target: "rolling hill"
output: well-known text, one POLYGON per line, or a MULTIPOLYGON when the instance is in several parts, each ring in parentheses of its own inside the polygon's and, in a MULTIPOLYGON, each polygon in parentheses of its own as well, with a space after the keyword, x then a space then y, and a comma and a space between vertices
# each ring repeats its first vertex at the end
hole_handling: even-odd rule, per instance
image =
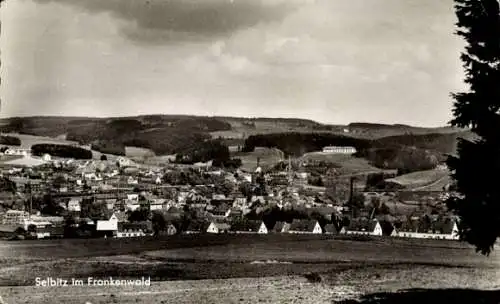
POLYGON ((457 137, 462 136, 468 137, 470 133, 466 131, 448 127, 436 128, 424 128, 411 126, 364 123, 354 123, 347 125, 328 125, 305 119, 285 118, 208 117, 183 115, 144 115, 138 116, 105 118, 52 116, 18 117, 0 119, 0 132, 5 133, 19 133, 25 136, 45 137, 45 142, 49 141, 75 143, 88 146, 104 153, 139 153, 134 147, 146 149, 141 151, 148 156, 150 150, 157 155, 166 155, 178 153, 194 147, 197 142, 215 138, 223 139, 229 145, 244 145, 251 137, 266 135, 275 138, 264 144, 256 142, 254 146, 275 147, 286 153, 293 151, 300 154, 317 151, 327 144, 334 144, 340 140, 310 142, 308 138, 313 133, 329 137, 343 138, 341 144, 352 145, 365 150, 371 148, 411 146, 440 153, 453 153, 457 137), (304 134, 301 139, 290 137, 292 143, 283 144, 275 143, 279 138, 291 133, 304 134))

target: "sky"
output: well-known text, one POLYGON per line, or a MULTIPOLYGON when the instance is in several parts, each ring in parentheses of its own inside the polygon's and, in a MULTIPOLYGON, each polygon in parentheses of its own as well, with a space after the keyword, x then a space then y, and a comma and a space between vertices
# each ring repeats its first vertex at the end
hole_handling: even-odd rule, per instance
POLYGON ((148 114, 179 114, 251 117, 292 117, 312 119, 322 123, 345 124, 352 122, 399 123, 421 126, 444 126, 451 118, 452 92, 464 90, 463 71, 459 56, 464 44, 455 34, 453 0, 139 0, 6 0, 0 9, 1 31, 0 41, 1 61, 1 117, 43 115, 94 116, 103 117, 148 114))

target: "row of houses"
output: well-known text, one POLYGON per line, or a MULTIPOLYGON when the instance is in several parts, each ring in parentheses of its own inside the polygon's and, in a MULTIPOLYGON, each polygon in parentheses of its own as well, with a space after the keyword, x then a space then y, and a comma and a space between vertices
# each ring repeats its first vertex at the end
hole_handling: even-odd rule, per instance
MULTIPOLYGON (((376 219, 372 220, 354 220, 349 225, 339 228, 331 223, 324 225, 315 220, 301 220, 295 219, 291 223, 283 222, 277 222, 271 228, 262 221, 248 220, 237 220, 232 222, 222 221, 213 221, 207 224, 191 223, 183 233, 207 233, 218 234, 225 233, 246 234, 250 233, 261 234, 277 233, 300 234, 333 234, 382 236, 385 235, 395 237, 458 240, 458 229, 457 222, 452 219, 447 219, 425 224, 421 222, 409 222, 397 228, 387 222, 381 222, 376 219)), ((25 212, 12 210, 5 215, 1 223, 0 230, 11 231, 21 228, 39 238, 47 238, 55 235, 62 236, 62 219, 58 217, 46 217, 30 216, 25 212)), ((84 219, 80 220, 100 236, 107 237, 139 237, 152 235, 153 231, 151 222, 130 223, 113 213, 110 217, 98 219, 84 219)), ((178 233, 177 228, 170 223, 161 234, 173 235, 178 233)))
POLYGON ((211 222, 206 230, 196 231, 192 229, 188 229, 188 233, 198 233, 202 232, 211 233, 254 233, 258 234, 279 233, 302 234, 336 234, 381 236, 386 235, 394 237, 457 240, 459 239, 457 223, 452 221, 438 224, 430 230, 424 231, 414 230, 405 228, 383 227, 386 223, 382 223, 377 220, 366 221, 362 222, 358 221, 339 229, 333 224, 329 224, 322 226, 318 221, 310 220, 295 220, 291 223, 283 222, 276 222, 273 227, 267 227, 265 223, 261 221, 244 221, 233 224, 222 222, 211 222))

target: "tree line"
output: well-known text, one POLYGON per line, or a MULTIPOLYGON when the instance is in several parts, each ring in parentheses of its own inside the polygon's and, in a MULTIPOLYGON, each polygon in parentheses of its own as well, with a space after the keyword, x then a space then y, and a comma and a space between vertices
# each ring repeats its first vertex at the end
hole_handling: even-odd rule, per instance
POLYGON ((41 156, 45 154, 49 154, 52 156, 67 158, 82 159, 92 159, 92 151, 78 147, 66 145, 56 144, 36 144, 31 146, 31 150, 32 154, 37 156, 41 156))

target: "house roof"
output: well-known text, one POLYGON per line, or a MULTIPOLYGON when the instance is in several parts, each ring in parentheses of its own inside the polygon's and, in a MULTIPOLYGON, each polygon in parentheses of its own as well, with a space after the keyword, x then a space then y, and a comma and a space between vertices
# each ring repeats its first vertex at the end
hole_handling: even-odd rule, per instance
POLYGON ((454 224, 456 223, 456 219, 447 217, 436 218, 430 217, 422 217, 417 219, 408 219, 402 223, 401 227, 396 230, 403 232, 435 233, 451 234, 453 230, 454 224))
POLYGON ((217 222, 213 221, 215 222, 210 223, 213 224, 220 230, 228 230, 232 227, 227 223, 221 222, 217 222))
POLYGON ((259 229, 262 223, 262 221, 250 220, 246 220, 248 221, 237 221, 231 224, 230 230, 233 231, 242 231, 257 232, 259 229))

